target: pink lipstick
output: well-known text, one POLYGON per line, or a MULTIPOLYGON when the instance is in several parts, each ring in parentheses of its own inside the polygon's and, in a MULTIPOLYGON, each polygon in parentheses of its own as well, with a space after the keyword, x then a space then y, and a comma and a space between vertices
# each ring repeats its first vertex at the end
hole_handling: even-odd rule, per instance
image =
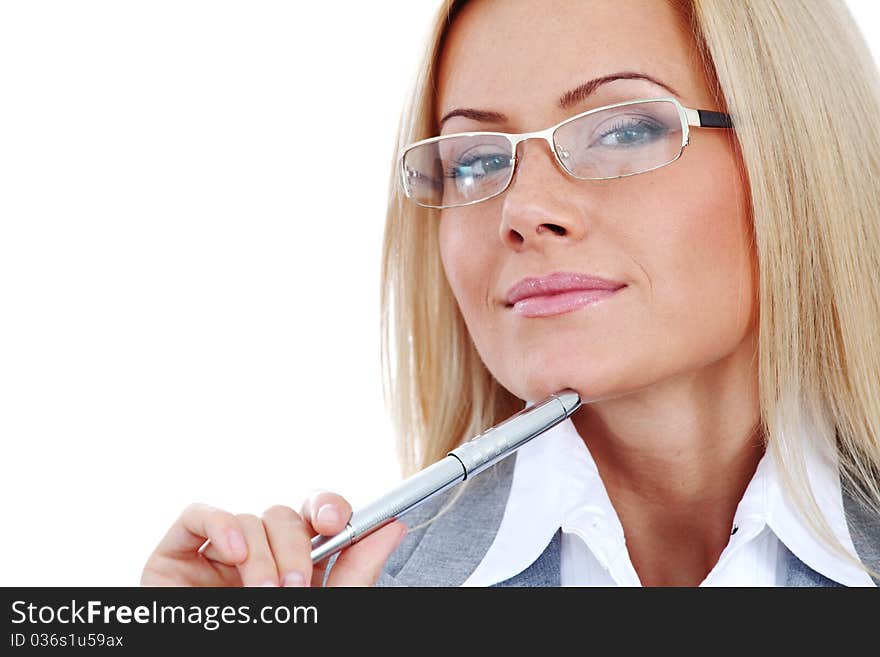
POLYGON ((549 275, 535 278, 531 277, 524 278, 509 289, 506 298, 508 306, 517 314, 526 317, 541 317, 567 313, 587 305, 598 303, 612 296, 626 285, 619 282, 575 272, 556 272, 549 275))

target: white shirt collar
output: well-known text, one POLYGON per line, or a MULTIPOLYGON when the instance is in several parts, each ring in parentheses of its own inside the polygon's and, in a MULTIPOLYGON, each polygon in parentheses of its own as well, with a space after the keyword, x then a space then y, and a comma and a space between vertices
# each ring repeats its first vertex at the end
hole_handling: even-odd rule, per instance
MULTIPOLYGON (((539 557, 559 528, 581 534, 599 563, 615 572, 618 579, 638 584, 638 578, 627 555, 622 526, 589 450, 569 417, 563 422, 519 448, 505 512, 495 538, 487 553, 462 586, 487 586, 507 579, 524 570, 539 557)), ((769 449, 762 458, 735 513, 734 522, 738 529, 757 534, 765 525, 802 561, 820 574, 847 586, 875 586, 868 575, 829 549, 800 521, 781 484, 775 459, 769 449)), ((837 536, 851 553, 855 555, 844 512, 836 456, 820 450, 811 439, 806 444, 806 466, 817 502, 837 536)))

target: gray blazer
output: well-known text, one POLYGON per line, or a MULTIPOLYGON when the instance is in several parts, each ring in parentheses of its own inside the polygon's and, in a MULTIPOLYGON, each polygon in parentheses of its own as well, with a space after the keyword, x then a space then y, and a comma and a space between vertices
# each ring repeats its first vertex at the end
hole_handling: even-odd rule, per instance
MULTIPOLYGON (((500 525, 510 489, 517 452, 475 477, 461 496, 446 513, 426 527, 410 531, 386 563, 375 586, 453 587, 461 585, 476 568, 487 552, 500 525)), ((880 569, 880 518, 871 517, 848 496, 844 496, 844 504, 851 535, 860 560, 875 569, 880 569)), ((560 528, 538 559, 522 572, 494 586, 560 586, 560 528)), ((786 586, 842 586, 811 569, 787 550, 788 570, 786 586)), ((456 491, 455 487, 439 494, 401 517, 411 529, 433 517, 456 491)), ((328 565, 328 575, 335 560, 335 554, 328 565)))

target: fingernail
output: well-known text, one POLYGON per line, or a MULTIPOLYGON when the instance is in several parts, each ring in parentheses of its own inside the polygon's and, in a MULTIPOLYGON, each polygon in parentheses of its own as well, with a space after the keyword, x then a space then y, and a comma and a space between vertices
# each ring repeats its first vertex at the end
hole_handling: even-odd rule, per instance
POLYGON ((262 587, 278 587, 279 585, 275 582, 267 580, 260 585, 262 587))
POLYGON ((283 579, 283 587, 301 587, 305 586, 305 579, 302 573, 293 571, 286 574, 283 579))
POLYGON ((333 504, 325 504, 319 508, 317 515, 316 520, 328 524, 336 524, 339 519, 339 513, 333 504))
POLYGON ((229 529, 227 532, 227 539, 229 548, 232 553, 233 557, 238 558, 246 556, 247 547, 243 536, 238 530, 229 529))

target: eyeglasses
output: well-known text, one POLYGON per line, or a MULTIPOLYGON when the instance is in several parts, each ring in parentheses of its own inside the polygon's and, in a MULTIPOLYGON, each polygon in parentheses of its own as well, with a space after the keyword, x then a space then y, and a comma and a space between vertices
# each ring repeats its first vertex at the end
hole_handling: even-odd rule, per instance
POLYGON ((531 133, 474 132, 451 134, 418 141, 402 149, 398 157, 401 183, 406 196, 422 207, 443 209, 474 204, 495 197, 506 190, 513 178, 517 159, 516 150, 519 143, 529 138, 542 138, 546 140, 557 161, 568 174, 581 180, 606 180, 641 174, 675 162, 689 142, 689 127, 733 128, 731 117, 721 112, 687 108, 672 96, 622 102, 593 109, 569 118, 547 129, 531 133))

